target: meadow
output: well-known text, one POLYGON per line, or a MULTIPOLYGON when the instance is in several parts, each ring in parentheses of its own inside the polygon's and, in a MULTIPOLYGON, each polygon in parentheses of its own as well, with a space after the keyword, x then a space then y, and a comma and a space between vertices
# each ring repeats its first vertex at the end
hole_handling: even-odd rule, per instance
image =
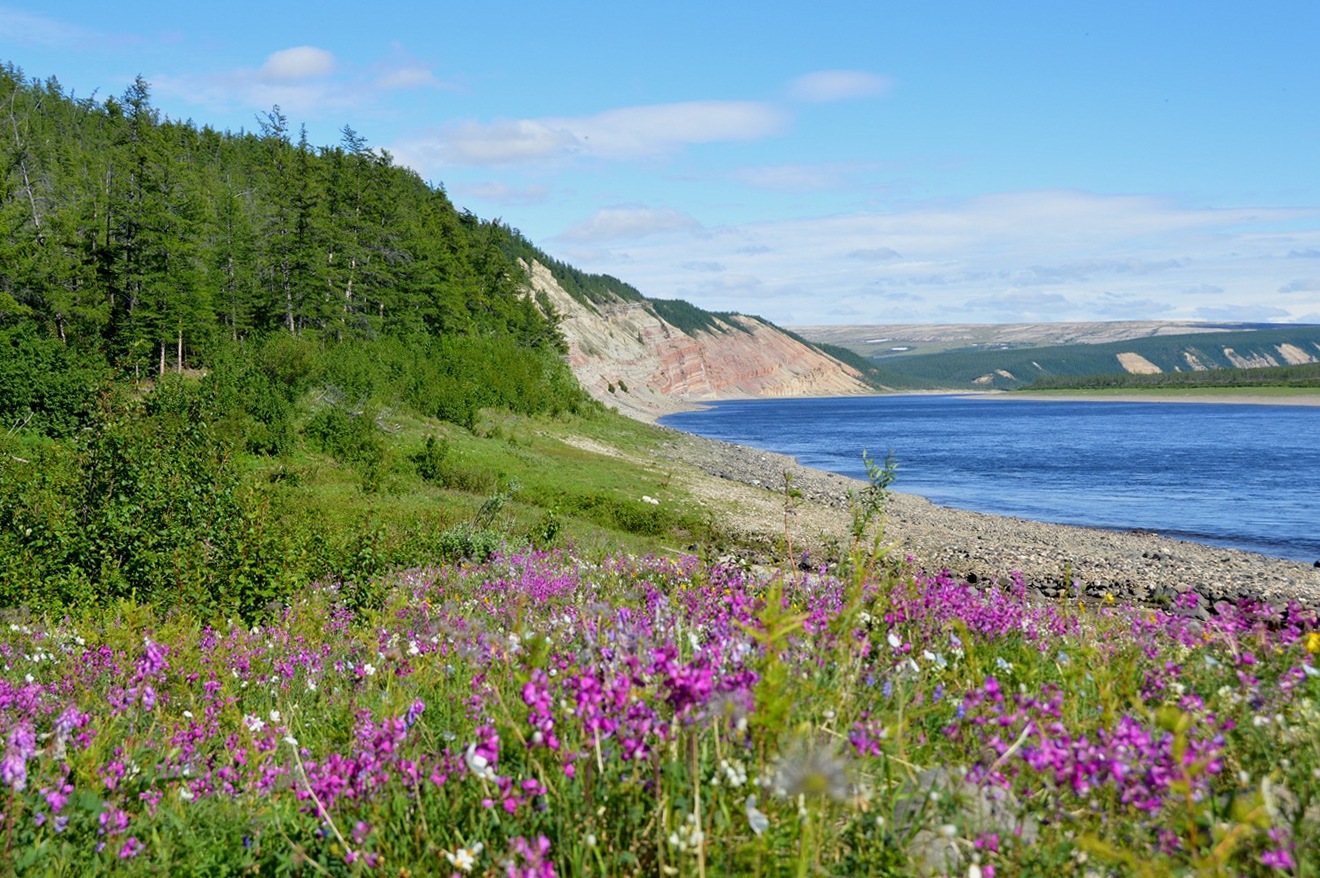
POLYGON ((1242 604, 1201 623, 1166 610, 1033 599, 1019 579, 981 588, 889 558, 883 536, 885 474, 872 466, 872 484, 855 498, 851 553, 833 570, 756 572, 695 557, 505 546, 487 559, 387 572, 361 583, 321 580, 291 594, 261 621, 208 622, 186 606, 118 604, 58 618, 11 612, 0 633, 4 874, 31 874, 570 875, 1078 875, 1313 875, 1320 871, 1320 724, 1317 616, 1310 610, 1242 604))
MULTIPOLYGON (((9 111, 0 263, 0 875, 714 876, 719 875, 1316 875, 1320 830, 1315 612, 1244 604, 1199 622, 1159 609, 1039 601, 1019 579, 978 587, 889 555, 883 531, 888 467, 855 497, 850 546, 820 570, 801 570, 785 526, 779 571, 720 561, 733 538, 651 454, 664 435, 609 414, 577 385, 550 301, 526 294, 528 266, 541 261, 581 305, 642 298, 631 286, 550 260, 512 227, 475 217, 346 125, 340 144, 314 147, 275 106, 254 132, 231 134, 162 116, 140 76, 118 98, 79 98, 6 62, 0 76, 9 111)), ((672 301, 653 305, 681 325, 708 325, 696 308, 672 301)))

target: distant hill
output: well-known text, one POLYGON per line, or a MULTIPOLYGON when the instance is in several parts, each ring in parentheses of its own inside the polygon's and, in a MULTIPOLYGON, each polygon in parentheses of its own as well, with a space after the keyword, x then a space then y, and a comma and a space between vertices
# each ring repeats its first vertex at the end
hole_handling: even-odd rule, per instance
POLYGON ((918 326, 808 327, 795 330, 812 341, 840 344, 868 357, 879 373, 880 382, 895 389, 1016 389, 1046 378, 1056 387, 1071 377, 1135 374, 1153 374, 1281 367, 1320 362, 1320 326, 1283 324, 1213 324, 1140 322, 1105 323, 918 326))

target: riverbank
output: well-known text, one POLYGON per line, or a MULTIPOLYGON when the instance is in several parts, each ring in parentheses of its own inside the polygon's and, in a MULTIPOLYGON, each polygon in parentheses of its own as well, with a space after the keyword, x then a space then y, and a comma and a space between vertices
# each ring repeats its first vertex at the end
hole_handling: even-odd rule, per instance
POLYGON ((1183 403, 1320 406, 1320 390, 1283 387, 1244 387, 1240 388, 1208 387, 1204 388, 1152 388, 1148 390, 1117 389, 1055 390, 1022 390, 966 394, 970 397, 1000 400, 1126 402, 1159 403, 1183 403))
MULTIPOLYGON (((879 396, 915 396, 948 395, 966 398, 1007 401, 1083 401, 1108 402, 1185 403, 1259 405, 1320 406, 1320 391, 1300 388, 1220 388, 1204 388, 1131 390, 1127 389, 977 391, 936 390, 875 394, 879 396)), ((625 396, 609 401, 618 413, 645 423, 657 423, 659 419, 674 413, 699 410, 709 407, 710 402, 667 399, 664 404, 639 405, 625 396)))
MULTIPOLYGON (((1251 599, 1283 604, 1291 600, 1320 608, 1320 569, 1309 564, 1168 538, 1145 532, 1118 532, 1040 522, 938 506, 916 495, 892 492, 885 524, 885 541, 893 555, 911 558, 915 565, 930 572, 944 569, 975 583, 1005 581, 1016 571, 1042 597, 1104 600, 1106 593, 1121 602, 1172 604, 1184 593, 1193 593, 1193 615, 1212 613, 1215 602, 1251 599)), ((727 532, 754 549, 751 562, 767 565, 778 563, 785 539, 784 473, 801 494, 786 519, 796 558, 805 552, 810 564, 828 563, 837 546, 846 545, 850 520, 848 496, 865 485, 856 479, 801 466, 791 457, 672 430, 659 450, 667 466, 727 532)))

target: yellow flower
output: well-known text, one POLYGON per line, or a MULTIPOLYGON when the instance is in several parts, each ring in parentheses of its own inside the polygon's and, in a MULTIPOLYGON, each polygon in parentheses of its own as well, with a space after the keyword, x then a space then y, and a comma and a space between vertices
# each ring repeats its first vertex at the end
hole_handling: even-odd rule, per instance
POLYGON ((1305 647, 1308 652, 1313 654, 1320 653, 1320 631, 1312 631, 1306 636, 1305 647))

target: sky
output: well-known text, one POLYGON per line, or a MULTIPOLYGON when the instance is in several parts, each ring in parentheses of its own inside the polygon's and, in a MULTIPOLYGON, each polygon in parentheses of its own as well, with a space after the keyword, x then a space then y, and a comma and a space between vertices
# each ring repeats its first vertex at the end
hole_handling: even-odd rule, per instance
POLYGON ((117 97, 141 74, 160 113, 226 131, 254 130, 275 105, 317 145, 338 144, 346 125, 482 218, 503 220, 559 261, 623 279, 651 298, 680 298, 707 309, 760 315, 781 325, 1128 320, 1320 322, 1320 4, 1310 0, 1044 2, 1009 0, 816 0, 811 5, 731 2, 426 2, 281 4, 50 0, 17 4, 0 0, 0 56, 34 78, 56 77, 76 97, 117 97))

